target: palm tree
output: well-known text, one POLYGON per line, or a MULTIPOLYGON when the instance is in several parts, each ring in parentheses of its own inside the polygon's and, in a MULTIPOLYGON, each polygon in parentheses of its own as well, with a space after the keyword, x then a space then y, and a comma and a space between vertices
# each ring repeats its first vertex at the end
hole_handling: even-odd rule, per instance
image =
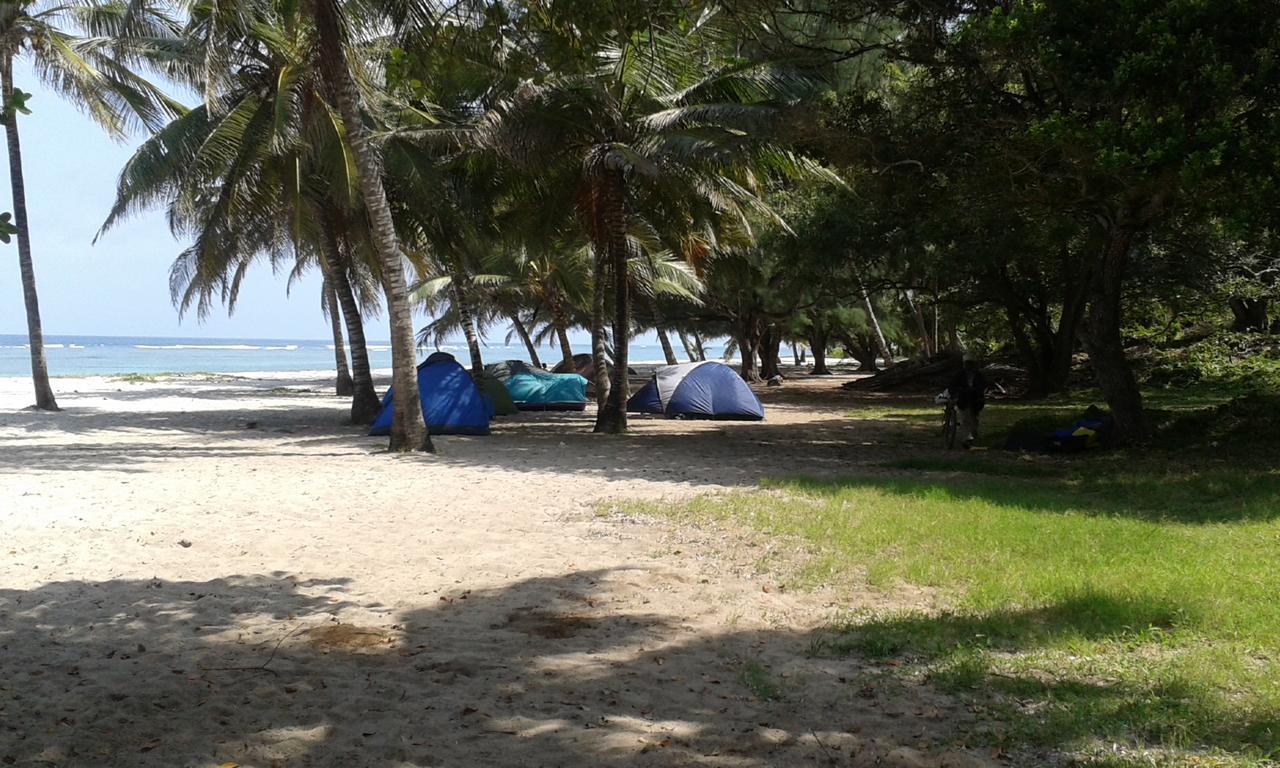
MULTIPOLYGON (((171 267, 171 289, 180 313, 194 306, 203 317, 219 299, 232 311, 242 281, 250 265, 263 256, 275 267, 293 260, 292 275, 318 265, 347 328, 353 357, 352 422, 369 423, 381 405, 373 386, 364 338, 361 305, 352 284, 359 286, 368 278, 351 256, 350 221, 359 219, 359 212, 345 212, 339 202, 349 199, 351 184, 340 139, 341 131, 318 92, 310 32, 293 18, 277 16, 262 8, 256 36, 246 33, 239 47, 245 57, 233 74, 220 79, 220 95, 170 122, 137 150, 121 174, 116 202, 103 227, 104 232, 128 214, 159 204, 166 205, 173 234, 194 239, 171 267)), ((207 10, 195 9, 190 27, 198 31, 207 23, 207 10)))
POLYGON ((362 110, 362 98, 352 73, 350 56, 357 48, 353 32, 354 15, 345 15, 337 0, 312 0, 308 5, 317 36, 317 57, 321 76, 336 105, 344 133, 343 139, 352 157, 356 179, 370 225, 369 231, 378 261, 390 324, 393 373, 396 401, 390 437, 391 451, 432 451, 433 447, 424 423, 416 376, 416 348, 408 286, 405 276, 402 251, 383 181, 380 159, 371 141, 362 110))
POLYGON ((593 346, 598 378, 606 370, 603 316, 612 303, 613 372, 609 396, 597 415, 596 432, 620 432, 626 429, 628 343, 632 327, 629 263, 640 255, 633 232, 654 230, 671 251, 688 260, 705 259, 720 227, 744 228, 747 210, 765 210, 760 179, 774 173, 817 169, 769 140, 778 134, 780 100, 795 93, 801 82, 767 66, 727 58, 725 40, 709 22, 689 29, 648 29, 632 34, 621 34, 594 53, 602 64, 595 72, 552 77, 524 85, 486 113, 477 134, 479 144, 538 178, 545 199, 524 202, 533 210, 576 210, 576 224, 590 242, 594 259, 593 346))
POLYGON ((0 4, 0 113, 6 134, 21 280, 26 311, 36 407, 45 410, 59 410, 49 381, 32 254, 18 121, 18 114, 27 114, 27 94, 14 86, 14 65, 20 59, 26 59, 44 86, 74 103, 115 138, 122 138, 127 129, 138 123, 153 127, 182 108, 130 69, 149 53, 154 53, 176 34, 177 25, 146 3, 26 0, 14 0, 0 4))
POLYGON ((322 308, 331 325, 331 333, 334 344, 336 378, 335 383, 335 394, 340 397, 351 396, 354 392, 354 386, 347 360, 341 313, 335 290, 330 279, 326 276, 322 288, 322 308))

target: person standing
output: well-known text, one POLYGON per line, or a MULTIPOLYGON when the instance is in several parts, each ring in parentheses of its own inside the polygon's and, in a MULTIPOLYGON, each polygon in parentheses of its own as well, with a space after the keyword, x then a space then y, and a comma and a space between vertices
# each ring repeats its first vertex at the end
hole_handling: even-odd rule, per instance
POLYGON ((955 402, 960 418, 960 426, 964 436, 963 445, 966 449, 972 447, 978 436, 980 415, 985 406, 985 398, 988 384, 975 357, 965 353, 962 370, 954 377, 948 387, 948 392, 955 402))

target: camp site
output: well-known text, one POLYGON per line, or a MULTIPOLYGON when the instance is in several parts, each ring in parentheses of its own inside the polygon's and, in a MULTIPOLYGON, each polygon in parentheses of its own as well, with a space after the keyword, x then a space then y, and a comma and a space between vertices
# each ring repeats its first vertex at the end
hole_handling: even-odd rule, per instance
POLYGON ((1280 765, 1280 4, 1273 0, 177 0, 15 0, 0 4, 0 98, 9 183, 0 182, 0 768, 1266 768, 1280 765))

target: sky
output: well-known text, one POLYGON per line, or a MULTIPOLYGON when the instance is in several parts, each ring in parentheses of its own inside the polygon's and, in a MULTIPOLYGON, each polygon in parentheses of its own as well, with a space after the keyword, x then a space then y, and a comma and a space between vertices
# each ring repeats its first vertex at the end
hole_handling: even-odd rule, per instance
MULTIPOLYGON (((184 246, 170 235, 162 208, 142 213, 118 225, 94 244, 93 240, 113 204, 119 172, 145 136, 138 135, 118 144, 70 103, 45 91, 23 62, 15 70, 15 86, 35 95, 27 104, 33 114, 20 117, 19 125, 35 273, 45 335, 84 335, 218 338, 329 339, 331 330, 320 309, 320 277, 314 272, 288 286, 287 274, 274 275, 265 263, 246 277, 233 315, 217 308, 202 321, 192 312, 180 319, 169 298, 168 267, 184 246)), ((0 334, 23 334, 27 332, 15 243, 0 246, 0 334)), ((0 187, 0 212, 13 210, 7 162, 0 162, 5 169, 0 187)), ((380 325, 365 330, 370 340, 385 340, 390 334, 380 325)), ((589 342, 589 335, 579 331, 570 335, 575 347, 589 342)), ((657 343, 651 332, 632 343, 657 343)), ((489 341, 501 343, 504 330, 491 334, 489 341)))

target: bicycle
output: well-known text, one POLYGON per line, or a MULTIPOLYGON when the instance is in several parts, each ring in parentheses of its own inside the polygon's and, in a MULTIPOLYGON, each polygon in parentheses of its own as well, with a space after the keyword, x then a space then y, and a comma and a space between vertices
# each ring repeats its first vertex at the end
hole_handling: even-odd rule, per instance
POLYGON ((942 428, 942 433, 945 447, 949 450, 954 448, 959 426, 958 410, 954 398, 951 397, 949 392, 944 392, 934 400, 944 404, 944 418, 942 428))

